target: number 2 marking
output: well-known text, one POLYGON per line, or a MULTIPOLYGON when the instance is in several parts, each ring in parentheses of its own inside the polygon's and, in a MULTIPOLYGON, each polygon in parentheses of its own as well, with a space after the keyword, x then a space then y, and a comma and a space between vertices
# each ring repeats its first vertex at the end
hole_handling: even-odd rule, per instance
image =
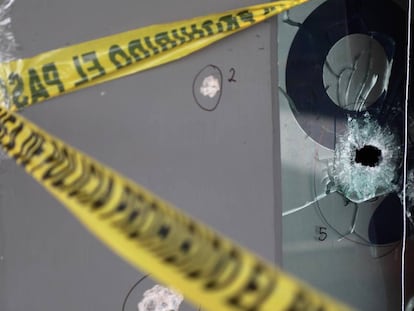
POLYGON ((234 68, 231 68, 229 71, 231 75, 231 76, 228 80, 228 82, 236 82, 238 81, 234 79, 235 75, 236 72, 234 68))

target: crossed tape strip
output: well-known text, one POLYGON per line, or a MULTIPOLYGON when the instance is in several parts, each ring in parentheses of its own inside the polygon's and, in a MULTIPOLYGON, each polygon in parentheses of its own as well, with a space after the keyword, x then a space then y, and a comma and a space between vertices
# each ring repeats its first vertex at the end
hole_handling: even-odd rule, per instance
POLYGON ((42 53, 31 58, 14 60, 8 63, 2 63, 0 67, 0 88, 3 92, 3 100, 10 109, 17 110, 48 99, 100 83, 129 75, 182 58, 230 35, 257 24, 282 12, 309 0, 281 0, 268 3, 236 9, 222 13, 209 15, 171 23, 150 26, 42 53))

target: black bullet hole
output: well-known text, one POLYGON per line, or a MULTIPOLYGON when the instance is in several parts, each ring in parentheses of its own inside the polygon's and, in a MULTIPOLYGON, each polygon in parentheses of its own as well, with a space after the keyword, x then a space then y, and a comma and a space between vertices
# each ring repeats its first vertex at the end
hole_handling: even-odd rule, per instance
POLYGON ((382 158, 381 155, 381 150, 374 146, 370 145, 366 145, 361 148, 356 150, 355 161, 355 162, 365 166, 373 167, 377 166, 380 162, 382 158))

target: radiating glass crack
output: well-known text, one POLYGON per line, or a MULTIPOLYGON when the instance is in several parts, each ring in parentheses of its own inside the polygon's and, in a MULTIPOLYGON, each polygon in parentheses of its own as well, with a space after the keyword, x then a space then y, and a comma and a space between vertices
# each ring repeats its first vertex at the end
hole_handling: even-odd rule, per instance
POLYGON ((399 190, 399 171, 401 167, 402 153, 399 137, 386 125, 381 126, 375 119, 366 112, 361 118, 348 117, 347 128, 345 134, 339 136, 335 150, 334 159, 333 163, 330 165, 328 173, 334 183, 336 190, 343 195, 349 200, 355 203, 359 203, 399 190))
MULTIPOLYGON (((325 161, 326 169, 326 175, 322 180, 325 184, 325 191, 317 196, 311 201, 287 211, 283 212, 283 216, 291 215, 308 207, 331 193, 337 192, 343 195, 346 200, 355 203, 360 203, 397 191, 401 188, 399 174, 402 158, 401 142, 397 135, 386 125, 380 125, 367 111, 363 116, 358 118, 348 117, 347 126, 344 134, 338 136, 333 159, 325 161)), ((352 223, 352 227, 356 224, 357 213, 355 213, 355 218, 352 223)), ((411 179, 414 185, 414 172, 411 179)), ((414 190, 411 194, 414 202, 414 190)), ((352 228, 349 234, 353 233, 352 228)))

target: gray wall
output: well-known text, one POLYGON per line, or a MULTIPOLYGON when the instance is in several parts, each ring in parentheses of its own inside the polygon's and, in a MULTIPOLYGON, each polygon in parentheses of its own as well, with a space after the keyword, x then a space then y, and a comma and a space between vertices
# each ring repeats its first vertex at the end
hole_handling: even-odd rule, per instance
MULTIPOLYGON (((278 197, 278 188, 273 181, 278 179, 278 135, 273 135, 273 119, 278 120, 277 112, 272 107, 275 61, 275 25, 274 21, 265 23, 231 37, 187 58, 156 69, 84 90, 34 106, 23 112, 25 116, 50 132, 112 167, 271 261, 281 261, 281 224, 278 197), (224 78, 221 102, 214 112, 205 112, 197 106, 191 93, 194 76, 207 64, 214 64, 222 70, 224 78), (235 83, 228 82, 230 68, 235 68, 235 83)), ((142 275, 119 258, 93 237, 52 197, 10 160, 3 160, 0 165, 0 311, 39 310, 120 310, 123 299, 130 287, 142 275)), ((190 1, 76 0, 19 0, 12 11, 14 33, 21 46, 18 57, 28 57, 44 51, 151 24, 178 20, 253 4, 261 1, 190 1)), ((144 290, 150 287, 150 281, 133 291, 126 310, 133 310, 144 290)))

